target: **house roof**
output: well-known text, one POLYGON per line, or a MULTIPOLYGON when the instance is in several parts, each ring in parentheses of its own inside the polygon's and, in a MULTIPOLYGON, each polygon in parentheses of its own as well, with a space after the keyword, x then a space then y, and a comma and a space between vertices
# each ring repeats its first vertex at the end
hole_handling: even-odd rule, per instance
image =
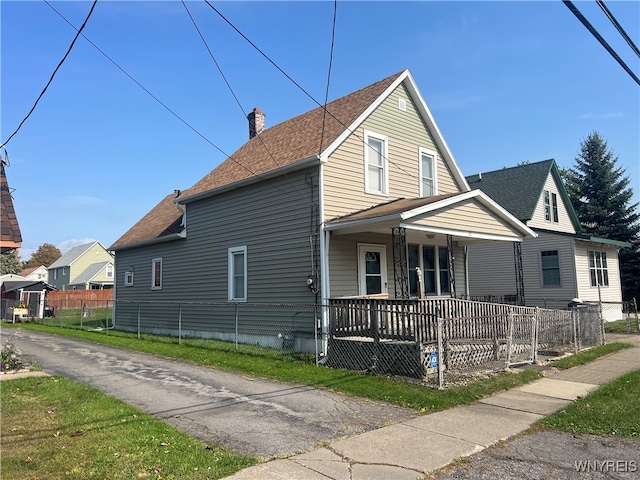
POLYGON ((2 287, 3 292, 10 292, 19 290, 30 291, 43 291, 41 290, 55 291, 58 289, 53 286, 43 281, 36 281, 27 279, 22 281, 7 281, 3 282, 2 287))
MULTIPOLYGON (((84 284, 88 283, 105 268, 109 264, 113 262, 107 261, 95 263, 90 265, 73 280, 68 284, 71 285, 84 284)), ((111 282, 105 282, 108 283, 113 283, 111 282)))
POLYGON ((25 276, 25 277, 39 269, 43 269, 46 271, 47 269, 48 268, 43 265, 38 266, 25 268, 20 272, 20 275, 25 276))
POLYGON ((490 213, 494 219, 501 219, 519 238, 534 237, 538 235, 534 232, 492 199, 479 189, 470 191, 416 198, 402 198, 384 203, 327 221, 325 226, 329 230, 342 230, 344 234, 353 231, 374 231, 382 227, 388 229, 391 224, 409 229, 415 229, 456 236, 465 241, 497 240, 501 235, 487 232, 475 227, 468 229, 462 225, 453 228, 449 227, 429 227, 414 223, 422 217, 453 210, 467 202, 471 201, 483 205, 490 213))
POLYGON ((471 189, 480 189, 502 206, 514 216, 525 223, 532 219, 549 175, 553 176, 559 189, 559 193, 570 217, 574 227, 577 232, 582 230, 578 219, 565 188, 558 169, 555 160, 550 159, 539 162, 530 163, 465 177, 471 189))
POLYGON ((48 267, 49 269, 58 268, 62 267, 69 266, 88 251, 96 244, 98 244, 103 248, 99 241, 94 242, 74 247, 67 252, 58 259, 52 264, 48 267))
POLYGON ((326 116, 324 107, 319 107, 266 129, 251 139, 208 174, 190 188, 177 196, 168 195, 108 249, 115 250, 173 238, 182 230, 181 223, 182 214, 173 203, 184 203, 252 181, 257 181, 310 162, 324 161, 333 149, 363 121, 371 110, 381 102, 400 83, 404 81, 413 96, 428 125, 434 130, 437 144, 463 189, 469 189, 465 179, 459 170, 430 113, 408 71, 404 70, 331 102, 326 105, 326 116))
POLYGON ((2 226, 0 234, 0 248, 2 251, 15 249, 20 247, 22 243, 22 238, 20 229, 15 211, 11 194, 5 172, 5 161, 0 159, 0 222, 2 226))

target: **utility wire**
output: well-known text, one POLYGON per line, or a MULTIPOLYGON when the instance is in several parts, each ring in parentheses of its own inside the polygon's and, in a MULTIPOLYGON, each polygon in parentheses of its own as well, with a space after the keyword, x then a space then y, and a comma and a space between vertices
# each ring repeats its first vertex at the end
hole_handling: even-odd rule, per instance
MULTIPOLYGON (((349 127, 332 114, 330 110, 325 107, 300 85, 256 45, 218 10, 211 4, 209 0, 204 1, 230 26, 279 71, 315 103, 324 110, 325 113, 329 115, 353 135, 365 145, 367 144, 364 139, 359 136, 356 132, 350 130, 349 127)), ((408 176, 415 179, 419 179, 416 176, 407 171, 402 167, 389 159, 384 158, 390 163, 396 166, 400 170, 408 176)))
MULTIPOLYGON (((186 11, 210 56, 228 88, 244 116, 245 115, 245 111, 240 102, 237 96, 226 77, 210 48, 207 42, 196 23, 184 0, 181 1, 186 11)), ((285 179, 288 179, 286 173, 282 171, 282 167, 278 163, 275 158, 269 150, 264 142, 263 138, 258 135, 257 136, 262 145, 277 167, 277 169, 281 171, 285 179)), ((297 192, 302 199, 307 200, 307 195, 298 191, 297 192)), ((252 172, 252 174, 260 178, 258 174, 252 172)), ((241 164, 231 157, 230 158, 238 164, 241 164)), ((275 185, 271 185, 279 190, 281 189, 275 185)), ((245 168, 250 171, 246 166, 245 168)))
POLYGON ((326 107, 328 100, 332 66, 333 55, 335 38, 336 20, 337 14, 337 0, 334 0, 334 7, 331 42, 327 81, 323 110, 323 116, 319 154, 321 154, 323 145, 325 125, 326 115, 327 110, 326 107))
MULTIPOLYGON (((116 67, 138 86, 175 117, 186 126, 221 153, 227 158, 230 158, 251 174, 259 177, 259 175, 255 173, 245 166, 238 162, 229 155, 190 124, 163 102, 125 70, 93 42, 82 33, 83 38, 96 49, 116 67)), ((43 1, 51 8, 73 28, 77 30, 75 26, 67 19, 46 0, 43 1)))
POLYGON ((636 55, 640 57, 640 51, 613 15, 605 5, 603 0, 596 0, 596 2, 600 7, 619 32, 629 45, 636 55))
POLYGON ((56 74, 70 53, 76 41, 81 34, 93 12, 98 0, 94 0, 90 10, 82 25, 73 39, 65 54, 54 70, 44 88, 25 117, 20 123, 16 129, 0 147, 5 147, 8 143, 18 132, 22 126, 34 111, 40 100, 43 96, 52 82, 56 74))
POLYGON ((606 41, 589 22, 570 0, 562 0, 563 2, 569 9, 580 21, 587 29, 599 42, 613 57, 622 67, 635 81, 640 86, 640 80, 609 45, 606 41))

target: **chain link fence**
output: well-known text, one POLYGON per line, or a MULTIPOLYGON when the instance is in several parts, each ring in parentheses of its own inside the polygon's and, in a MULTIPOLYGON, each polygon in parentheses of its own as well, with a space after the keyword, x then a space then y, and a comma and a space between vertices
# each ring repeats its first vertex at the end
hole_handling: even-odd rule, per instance
MULTIPOLYGON (((454 299, 420 300, 367 299, 331 300, 328 305, 119 301, 103 300, 61 301, 47 305, 48 316, 35 320, 47 325, 94 330, 107 334, 114 329, 136 334, 140 339, 148 335, 172 337, 175 342, 205 342, 210 349, 279 358, 296 358, 332 367, 375 374, 406 377, 437 387, 474 380, 519 364, 534 363, 541 357, 557 356, 604 343, 603 312, 607 305, 579 305, 572 309, 555 310, 454 299), (324 318, 329 326, 323 331, 324 318)), ((638 327, 637 308, 628 314, 629 326, 638 327)))

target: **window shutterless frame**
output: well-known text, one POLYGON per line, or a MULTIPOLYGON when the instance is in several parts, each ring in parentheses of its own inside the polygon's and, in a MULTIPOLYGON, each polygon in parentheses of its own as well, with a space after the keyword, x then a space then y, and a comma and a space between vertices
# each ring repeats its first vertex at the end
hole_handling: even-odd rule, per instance
POLYGON ((152 290, 158 290, 162 289, 162 258, 154 258, 152 261, 152 272, 151 276, 152 280, 151 287, 152 290))
POLYGON ((382 195, 388 195, 389 188, 388 169, 388 137, 365 130, 364 154, 365 176, 365 192, 382 195))
POLYGON ((422 147, 419 150, 419 160, 420 182, 420 197, 426 197, 437 194, 436 173, 436 152, 422 147))
POLYGON ((247 245, 243 246, 231 247, 228 250, 228 301, 233 302, 247 302, 247 245))

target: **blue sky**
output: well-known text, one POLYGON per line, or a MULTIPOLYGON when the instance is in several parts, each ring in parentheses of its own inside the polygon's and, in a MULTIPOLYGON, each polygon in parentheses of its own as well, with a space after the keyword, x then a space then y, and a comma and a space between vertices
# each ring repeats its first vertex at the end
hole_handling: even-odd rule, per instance
MULTIPOLYGON (((235 101, 180 1, 113 1, 103 0, 98 3, 83 33, 133 78, 191 126, 177 119, 81 36, 36 109, 7 147, 11 166, 6 170, 23 236, 23 261, 42 243, 53 243, 64 252, 73 246, 97 239, 108 247, 173 189, 187 189, 248 140, 247 113, 257 106, 267 114, 267 127, 314 108, 316 104, 250 45, 204 2, 186 3, 241 106, 235 101)), ((630 179, 637 203, 640 189, 640 88, 560 0, 528 2, 400 2, 338 1, 329 99, 335 99, 406 68, 410 70, 458 164, 466 175, 552 158, 562 167, 572 167, 582 139, 599 130, 630 179)), ((330 52, 333 2, 211 2, 220 12, 320 103, 324 101, 330 52)), ((28 112, 76 33, 46 2, 1 1, 1 106, 0 141, 4 142, 28 112)), ((576 1, 576 5, 639 77, 640 62, 594 1, 576 1)), ((640 38, 640 1, 605 2, 636 44, 640 38)), ((91 8, 91 1, 51 2, 54 7, 78 28, 91 8)))

